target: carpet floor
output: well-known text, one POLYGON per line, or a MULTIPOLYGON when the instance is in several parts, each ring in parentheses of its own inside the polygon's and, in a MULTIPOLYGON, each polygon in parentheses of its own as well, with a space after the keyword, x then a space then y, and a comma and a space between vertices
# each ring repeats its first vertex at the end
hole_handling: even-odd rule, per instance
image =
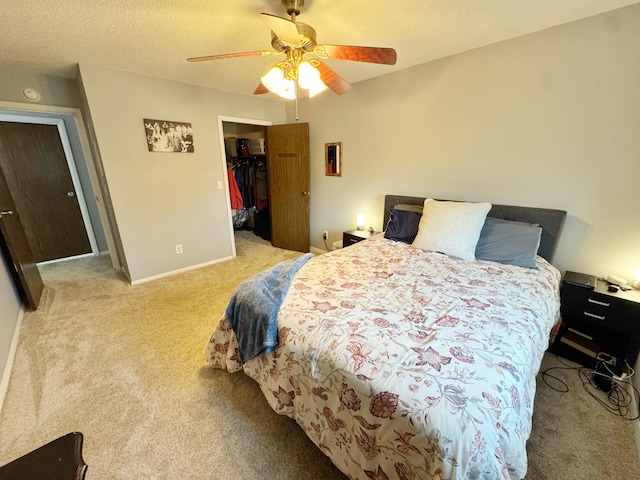
MULTIPOLYGON (((41 268, 45 289, 40 309, 24 315, 9 385, 0 417, 0 466, 66 433, 76 430, 84 434, 83 456, 88 466, 87 479, 324 479, 345 478, 309 440, 295 422, 270 410, 256 383, 241 373, 231 374, 208 367, 204 358, 204 348, 237 283, 252 274, 300 254, 280 249, 246 231, 236 233, 237 257, 233 260, 134 286, 129 285, 120 274, 113 271, 108 256, 94 257, 47 265, 41 268)), ((557 373, 570 386, 567 393, 557 392, 539 380, 536 398, 533 431, 528 447, 530 465, 527 480, 566 479, 640 479, 632 423, 610 414, 585 392, 575 370, 562 370, 557 373)), ((546 353, 542 369, 561 364, 559 358, 546 353)))

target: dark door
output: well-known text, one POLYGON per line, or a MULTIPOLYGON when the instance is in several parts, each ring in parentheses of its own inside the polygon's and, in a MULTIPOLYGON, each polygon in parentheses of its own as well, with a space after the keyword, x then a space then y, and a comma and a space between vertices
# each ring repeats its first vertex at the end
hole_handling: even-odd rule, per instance
POLYGON ((39 303, 43 288, 43 284, 17 213, 5 179, 0 169, 0 249, 7 262, 17 289, 25 306, 30 309, 36 309, 39 303))
POLYGON ((278 125, 266 127, 266 138, 268 159, 267 163, 269 188, 269 205, 271 217, 271 243, 276 247, 308 253, 310 245, 309 207, 310 203, 309 126, 307 122, 302 124, 278 125))
POLYGON ((25 124, 10 122, 0 122, 0 165, 13 199, 34 258, 38 262, 91 253, 91 248, 58 130, 56 125, 25 124))

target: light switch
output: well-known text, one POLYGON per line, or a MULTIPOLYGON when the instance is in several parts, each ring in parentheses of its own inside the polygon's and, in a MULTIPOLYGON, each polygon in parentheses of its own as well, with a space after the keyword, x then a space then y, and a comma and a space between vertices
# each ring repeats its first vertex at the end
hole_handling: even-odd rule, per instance
POLYGON ((217 181, 218 189, 223 189, 223 182, 221 181, 217 181))

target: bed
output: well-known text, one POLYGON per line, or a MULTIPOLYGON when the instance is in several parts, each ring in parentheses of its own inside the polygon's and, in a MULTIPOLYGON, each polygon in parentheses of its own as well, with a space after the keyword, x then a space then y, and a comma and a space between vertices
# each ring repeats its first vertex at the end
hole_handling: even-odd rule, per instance
MULTIPOLYGON (((420 247, 417 236, 412 243, 386 238, 384 233, 346 248, 308 259, 301 257, 290 270, 281 297, 266 315, 277 316, 277 344, 249 358, 241 335, 228 307, 206 346, 206 358, 212 366, 233 372, 242 370, 257 382, 273 410, 294 419, 323 453, 351 479, 523 479, 527 470, 526 442, 530 434, 536 376, 551 330, 559 315, 559 271, 551 265, 566 211, 499 205, 489 205, 483 216, 477 252, 490 219, 540 228, 532 265, 527 267, 483 259, 471 260, 420 247)), ((423 197, 385 196, 385 225, 390 229, 398 211, 415 211, 428 226, 427 206, 448 204, 458 209, 457 202, 426 203, 423 197)), ((418 236, 429 230, 420 223, 418 236)))

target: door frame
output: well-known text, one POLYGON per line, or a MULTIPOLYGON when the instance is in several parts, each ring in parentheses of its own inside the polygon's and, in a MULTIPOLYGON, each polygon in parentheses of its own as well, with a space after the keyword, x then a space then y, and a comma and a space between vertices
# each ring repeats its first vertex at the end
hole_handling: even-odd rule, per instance
MULTIPOLYGON (((75 185, 79 181, 73 155, 73 150, 69 142, 64 119, 72 119, 77 134, 80 141, 80 152, 86 166, 93 194, 96 199, 98 214, 105 237, 113 268, 117 271, 122 270, 122 262, 119 257, 113 232, 110 225, 110 217, 105 205, 105 199, 102 193, 101 182, 98 175, 94 157, 92 153, 83 115, 79 108, 51 106, 45 105, 0 101, 0 114, 31 119, 37 116, 27 116, 23 113, 37 114, 42 113, 53 117, 38 117, 47 120, 56 120, 62 123, 67 144, 63 143, 66 156, 69 151, 72 159, 71 164, 67 155, 67 162, 71 165, 70 172, 75 171, 76 176, 71 175, 75 185)), ((90 226, 87 230, 87 234, 90 239, 93 254, 99 254, 91 221, 89 217, 85 199, 83 193, 81 207, 83 218, 90 226)), ((81 187, 76 191, 83 192, 81 187)))
MULTIPOLYGON (((66 128, 62 119, 56 118, 15 115, 5 114, 0 112, 0 121, 26 124, 53 125, 57 127, 65 156, 67 165, 75 191, 86 233, 91 247, 92 255, 98 255, 99 251, 95 235, 87 206, 83 189, 80 181, 66 128)), ((53 263, 65 259, 55 259, 44 262, 39 262, 39 264, 53 263)), ((86 254, 77 256, 79 257, 86 256, 86 254)))
POLYGON ((228 220, 229 232, 232 251, 232 257, 236 258, 236 247, 233 224, 233 219, 231 214, 230 191, 228 180, 226 158, 226 152, 224 139, 223 122, 244 124, 249 125, 263 126, 265 127, 273 125, 273 122, 268 120, 252 119, 237 117, 217 115, 218 123, 219 140, 221 151, 221 165, 224 181, 228 220))

